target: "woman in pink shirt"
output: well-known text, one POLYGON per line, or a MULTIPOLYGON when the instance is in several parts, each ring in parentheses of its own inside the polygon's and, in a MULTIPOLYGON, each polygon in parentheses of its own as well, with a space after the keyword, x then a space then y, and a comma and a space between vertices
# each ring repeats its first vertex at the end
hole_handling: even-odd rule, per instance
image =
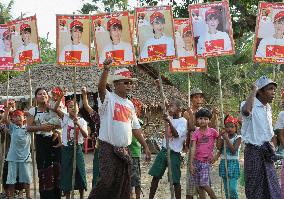
POLYGON ((192 142, 192 147, 190 159, 190 166, 191 180, 195 185, 198 189, 200 199, 206 198, 203 190, 205 190, 211 199, 215 199, 217 198, 214 192, 210 186, 210 171, 211 163, 213 156, 214 144, 218 137, 218 133, 215 129, 207 127, 212 117, 212 113, 208 109, 202 108, 195 114, 196 118, 199 128, 194 131, 191 138, 192 142))

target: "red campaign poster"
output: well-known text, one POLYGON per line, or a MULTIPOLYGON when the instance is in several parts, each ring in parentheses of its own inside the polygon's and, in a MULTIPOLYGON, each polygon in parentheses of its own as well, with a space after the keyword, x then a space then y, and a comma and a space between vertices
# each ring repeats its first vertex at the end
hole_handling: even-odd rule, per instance
POLYGON ((0 62, 0 71, 5 70, 12 70, 13 68, 13 62, 12 51, 11 34, 10 29, 7 25, 3 24, 0 24, 0 62))
POLYGON ((233 38, 233 33, 231 19, 230 14, 229 5, 227 1, 221 2, 215 2, 204 4, 197 4, 189 5, 190 22, 192 26, 193 30, 193 34, 196 42, 196 47, 198 57, 199 56, 209 57, 235 54, 235 50, 233 38))
POLYGON ((176 59, 170 62, 170 72, 205 72, 207 71, 206 66, 206 62, 205 58, 199 57, 199 59, 196 55, 196 52, 194 42, 194 40, 191 27, 188 19, 174 19, 174 23, 175 37, 177 49, 177 55, 178 59, 176 59))
POLYGON ((96 59, 98 62, 98 67, 101 68, 103 67, 103 63, 106 58, 112 58, 113 60, 112 66, 119 66, 136 65, 132 36, 129 13, 126 10, 125 12, 109 13, 104 13, 92 16, 92 21, 94 29, 94 35, 95 35, 94 39, 96 50, 96 59))
POLYGON ((90 66, 90 16, 84 15, 56 15, 57 39, 57 44, 56 42, 57 50, 57 63, 62 66, 72 66, 85 67, 90 66))
POLYGON ((253 59, 256 62, 262 62, 280 64, 284 64, 284 3, 276 3, 260 2, 258 9, 258 14, 256 26, 256 32, 253 59))
POLYGON ((32 16, 26 18, 12 21, 8 23, 11 33, 12 51, 12 55, 14 59, 14 66, 12 70, 20 71, 24 71, 25 70, 25 66, 33 64, 40 63, 40 57, 39 40, 37 26, 36 16, 32 16))
POLYGON ((138 46, 139 58, 139 63, 153 62, 158 61, 171 60, 176 58, 176 53, 174 31, 173 23, 172 6, 157 6, 155 7, 146 7, 136 8, 136 25, 138 46))

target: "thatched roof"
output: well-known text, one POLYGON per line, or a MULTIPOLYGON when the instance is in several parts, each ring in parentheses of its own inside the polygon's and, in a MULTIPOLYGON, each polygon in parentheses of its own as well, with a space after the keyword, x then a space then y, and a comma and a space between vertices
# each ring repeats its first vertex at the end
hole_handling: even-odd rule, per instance
MULTIPOLYGON (((55 65, 49 64, 44 64, 35 66, 31 70, 31 76, 33 92, 37 87, 43 87, 49 90, 55 86, 67 87, 69 91, 73 92, 73 68, 69 67, 60 67, 55 65)), ((134 96, 141 100, 145 106, 158 106, 161 99, 160 94, 154 84, 155 74, 158 71, 151 70, 151 72, 143 66, 136 67, 131 67, 130 69, 133 73, 134 77, 138 78, 138 81, 133 92, 134 96)), ((96 67, 92 67, 90 68, 77 68, 76 78, 77 84, 77 91, 80 91, 81 86, 86 86, 89 92, 97 92, 97 87, 99 79, 101 72, 101 70, 96 67)), ((9 96, 29 96, 29 83, 28 72, 26 71, 21 75, 10 80, 9 96)), ((186 100, 188 98, 184 94, 178 91, 178 89, 170 85, 164 85, 164 89, 167 97, 175 97, 186 100)), ((0 85, 0 96, 6 96, 6 84, 4 83, 0 85)), ((170 84, 170 81, 163 78, 167 84, 170 84)))

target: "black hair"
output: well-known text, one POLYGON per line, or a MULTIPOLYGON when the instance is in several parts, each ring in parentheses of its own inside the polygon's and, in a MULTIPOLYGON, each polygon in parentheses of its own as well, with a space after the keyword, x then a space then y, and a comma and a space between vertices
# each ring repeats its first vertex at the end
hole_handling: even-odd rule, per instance
MULTIPOLYGON (((217 27, 217 30, 222 31, 223 31, 223 22, 221 12, 220 14, 214 13, 216 14, 211 13, 213 14, 209 14, 206 18, 205 21, 211 20, 213 18, 218 19, 219 23, 217 27)), ((218 10, 220 9, 215 9, 218 10)))
POLYGON ((29 32, 31 35, 31 28, 26 28, 22 31, 21 31, 20 35, 21 34, 24 32, 29 32))
MULTIPOLYGON (((79 30, 82 34, 83 30, 83 27, 79 26, 74 26, 74 29, 77 30, 79 30)), ((72 33, 73 29, 73 27, 70 31, 70 33, 72 33)), ((73 38, 71 34, 71 42, 72 40, 73 42, 73 38)))
POLYGON ((205 117, 209 118, 209 121, 212 117, 212 114, 210 110, 209 112, 209 110, 205 108, 201 108, 201 109, 197 111, 195 115, 196 119, 201 117, 205 117))
POLYGON ((34 93, 35 97, 36 97, 39 91, 43 90, 47 92, 47 90, 45 88, 41 87, 40 87, 36 89, 34 93))
POLYGON ((181 101, 181 100, 174 98, 173 97, 170 101, 170 103, 171 103, 175 104, 177 108, 182 109, 182 105, 183 105, 181 101))
MULTIPOLYGON (((154 20, 154 21, 157 20, 161 23, 164 24, 165 24, 165 18, 156 17, 154 20)), ((154 28, 153 30, 153 34, 155 34, 154 28)), ((154 22, 153 21, 153 23, 154 23, 154 22)))
MULTIPOLYGON (((113 25, 112 26, 112 27, 118 29, 122 31, 122 25, 120 24, 115 24, 113 25)), ((112 37, 110 35, 110 40, 113 41, 112 37)), ((109 31, 110 33, 110 30, 109 31)))

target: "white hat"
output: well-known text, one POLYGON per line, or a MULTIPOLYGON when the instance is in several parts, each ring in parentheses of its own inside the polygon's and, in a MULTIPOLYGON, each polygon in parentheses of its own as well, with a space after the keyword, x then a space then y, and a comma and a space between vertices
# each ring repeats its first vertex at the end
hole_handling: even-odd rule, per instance
POLYGON ((126 68, 119 68, 121 69, 117 69, 113 74, 109 76, 108 83, 112 84, 114 81, 125 80, 137 81, 137 78, 132 78, 132 73, 126 68))
POLYGON ((197 88, 193 88, 190 93, 190 96, 197 94, 199 94, 204 95, 201 89, 197 88))
POLYGON ((272 80, 266 76, 261 76, 260 78, 255 81, 257 82, 255 82, 258 89, 258 90, 268 85, 269 84, 274 84, 277 88, 277 83, 272 80))

